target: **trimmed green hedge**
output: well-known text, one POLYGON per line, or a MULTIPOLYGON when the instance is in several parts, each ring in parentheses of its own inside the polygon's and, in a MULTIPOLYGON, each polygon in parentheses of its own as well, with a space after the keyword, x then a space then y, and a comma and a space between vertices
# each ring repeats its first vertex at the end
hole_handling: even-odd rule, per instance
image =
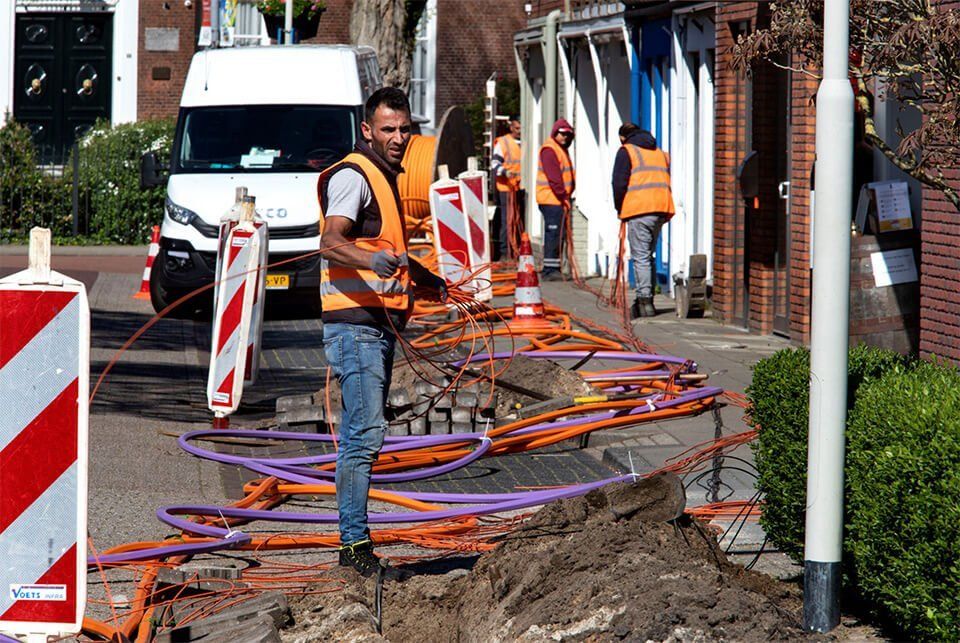
POLYGON ((48 173, 41 172, 28 129, 10 118, 0 128, 0 241, 24 241, 33 226, 50 227, 57 243, 104 243, 143 244, 149 240, 150 227, 162 220, 165 189, 160 187, 142 191, 139 186, 139 166, 141 154, 155 150, 163 163, 169 158, 175 122, 171 119, 136 122, 112 127, 106 122, 98 122, 79 142, 79 224, 81 237, 73 237, 72 189, 73 185, 73 158, 63 159, 63 169, 54 168, 48 173))
POLYGON ((72 219, 70 187, 61 180, 43 174, 38 167, 38 161, 28 128, 8 118, 0 127, 0 242, 25 237, 33 226, 49 227, 55 237, 72 232, 72 219))
POLYGON ((882 615, 914 639, 960 641, 960 374, 954 366, 926 362, 909 372, 892 372, 861 387, 849 424, 847 466, 850 514, 846 539, 852 549, 858 592, 882 615))
MULTIPOLYGON (((809 351, 804 348, 782 350, 754 365, 752 382, 746 391, 750 404, 749 413, 755 426, 759 427, 758 439, 752 443, 758 474, 757 488, 766 496, 760 521, 771 541, 782 551, 799 563, 803 560, 807 457, 809 389, 809 351)), ((859 345, 849 351, 848 397, 850 406, 861 384, 892 370, 902 370, 907 364, 906 358, 895 352, 859 345)))
MULTIPOLYGON (((122 124, 112 127, 106 122, 100 121, 79 141, 80 155, 79 170, 82 197, 89 205, 88 235, 104 243, 141 244, 149 241, 151 226, 162 221, 165 187, 140 190, 140 156, 149 151, 155 151, 164 163, 169 158, 175 123, 171 118, 122 124)), ((69 169, 64 178, 69 182, 73 179, 69 169)))

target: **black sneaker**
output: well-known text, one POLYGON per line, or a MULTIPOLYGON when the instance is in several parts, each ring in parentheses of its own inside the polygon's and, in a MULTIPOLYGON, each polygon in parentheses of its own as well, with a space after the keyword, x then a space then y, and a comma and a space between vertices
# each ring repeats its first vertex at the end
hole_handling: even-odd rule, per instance
POLYGON ((631 307, 630 311, 630 315, 631 319, 637 319, 645 316, 641 307, 640 299, 635 299, 631 307))
POLYGON ((368 578, 376 574, 381 565, 380 558, 375 555, 373 549, 373 543, 369 540, 365 540, 354 544, 341 547, 339 550, 339 565, 352 568, 364 577, 368 578))

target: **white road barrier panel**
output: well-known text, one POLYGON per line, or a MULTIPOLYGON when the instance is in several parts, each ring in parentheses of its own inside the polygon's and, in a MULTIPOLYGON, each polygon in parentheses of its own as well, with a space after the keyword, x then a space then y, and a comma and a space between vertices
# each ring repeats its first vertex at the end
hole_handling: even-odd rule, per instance
MULTIPOLYGON (((476 300, 489 302, 492 298, 492 275, 490 265, 490 240, 487 213, 487 175, 472 168, 458 175, 464 212, 468 222, 468 238, 471 254, 471 267, 476 274, 475 283, 476 300)), ((474 161, 469 165, 476 166, 476 160, 472 157, 468 161, 474 161)))
POLYGON ((80 632, 86 601, 87 480, 90 314, 85 286, 80 282, 50 270, 50 230, 35 228, 31 231, 29 269, 0 280, 0 457, 0 633, 37 640, 80 632))
POLYGON ((262 234, 258 233, 254 220, 254 198, 248 196, 243 198, 239 222, 228 231, 223 249, 224 257, 216 277, 219 283, 214 309, 214 319, 210 366, 207 390, 208 406, 215 415, 214 425, 226 424, 225 418, 237 409, 241 400, 249 350, 249 340, 253 317, 253 302, 265 274, 261 261, 260 245, 262 234))
POLYGON ((470 248, 467 218, 464 212, 459 182, 444 177, 430 185, 429 198, 434 234, 434 240, 440 274, 449 283, 457 283, 463 281, 471 272, 470 248))

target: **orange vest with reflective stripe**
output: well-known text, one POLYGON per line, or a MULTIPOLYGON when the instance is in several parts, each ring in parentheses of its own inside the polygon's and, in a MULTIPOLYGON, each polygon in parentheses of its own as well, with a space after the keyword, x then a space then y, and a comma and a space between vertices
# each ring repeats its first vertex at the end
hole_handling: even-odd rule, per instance
POLYGON ((546 175, 540 162, 540 154, 546 148, 552 149, 558 158, 561 168, 565 191, 568 199, 572 194, 575 178, 575 172, 567 150, 554 140, 553 137, 549 137, 538 153, 538 168, 536 192, 536 203, 544 205, 561 205, 560 201, 553 192, 546 175))
MULTIPOLYGON (((379 236, 372 238, 357 238, 352 242, 359 248, 373 252, 388 250, 402 257, 401 266, 395 274, 385 279, 378 276, 373 270, 352 268, 340 265, 322 258, 320 276, 321 306, 325 312, 350 308, 383 308, 407 312, 412 302, 410 295, 411 283, 407 261, 407 237, 397 200, 388 180, 375 164, 360 153, 353 152, 321 174, 321 179, 343 164, 348 163, 359 169, 368 182, 380 213, 381 227, 379 236)), ((322 236, 325 220, 321 201, 320 214, 320 231, 322 236)))
POLYGON ((665 152, 659 149, 649 150, 630 144, 624 144, 631 163, 631 171, 627 189, 619 214, 621 220, 652 213, 664 214, 668 220, 675 212, 670 183, 669 160, 665 152))
POLYGON ((499 138, 495 141, 495 145, 499 144, 500 148, 503 152, 504 156, 502 166, 506 172, 511 175, 496 175, 496 186, 498 191, 518 191, 520 187, 521 157, 521 150, 520 145, 513 136, 508 134, 499 138))

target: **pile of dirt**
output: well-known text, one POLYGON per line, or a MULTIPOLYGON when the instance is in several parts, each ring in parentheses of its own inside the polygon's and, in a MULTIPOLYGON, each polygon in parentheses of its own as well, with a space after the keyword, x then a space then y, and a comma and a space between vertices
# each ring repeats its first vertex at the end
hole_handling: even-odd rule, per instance
MULTIPOLYGON (((584 396, 597 394, 597 390, 584 381, 579 374, 564 368, 551 360, 529 358, 517 353, 511 361, 508 368, 498 376, 499 380, 516 384, 548 398, 567 396, 584 396)), ((524 406, 538 402, 539 400, 503 387, 499 387, 499 400, 497 406, 497 417, 501 417, 514 411, 517 404, 524 406)))
POLYGON ((373 602, 374 582, 352 577, 345 594, 327 594, 293 608, 298 624, 284 633, 284 640, 307 641, 320 634, 333 639, 407 641, 505 641, 509 640, 618 641, 786 640, 804 637, 800 625, 802 602, 798 588, 730 563, 702 524, 685 517, 671 524, 656 520, 672 513, 657 505, 658 491, 625 483, 546 506, 522 526, 503 538, 497 549, 480 557, 472 570, 439 575, 419 574, 404 582, 388 582, 384 588, 382 637, 376 634, 373 602))

